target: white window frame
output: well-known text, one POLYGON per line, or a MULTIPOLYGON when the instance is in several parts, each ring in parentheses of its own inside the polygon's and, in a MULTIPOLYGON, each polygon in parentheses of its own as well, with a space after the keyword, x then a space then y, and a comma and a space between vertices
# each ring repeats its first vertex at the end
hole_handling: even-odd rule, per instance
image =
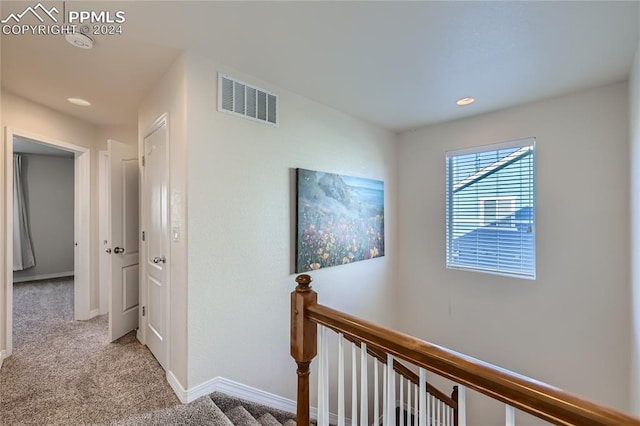
MULTIPOLYGON (((445 215, 446 241, 445 256, 447 269, 454 269, 488 273, 526 279, 535 280, 536 276, 536 220, 535 216, 536 198, 536 138, 527 138, 508 142, 481 146, 451 151, 446 152, 446 211, 445 215), (453 176, 453 171, 449 169, 450 159, 455 157, 486 152, 503 150, 516 147, 527 148, 531 151, 532 159, 532 178, 531 196, 532 222, 528 228, 527 233, 533 233, 533 245, 529 253, 533 259, 533 271, 519 270, 511 270, 507 268, 494 267, 487 267, 480 265, 464 265, 459 263, 460 252, 454 252, 454 223, 460 223, 461 219, 454 217, 453 194, 483 178, 481 170, 459 182, 452 182, 453 176)), ((517 213, 517 197, 511 195, 487 196, 478 197, 478 216, 474 218, 463 219, 470 223, 477 222, 479 225, 477 229, 508 216, 501 215, 490 221, 485 220, 484 207, 484 201, 491 200, 511 200, 510 215, 517 213)), ((511 226, 499 227, 501 231, 522 231, 518 225, 526 221, 513 219, 511 226)), ((497 161, 495 165, 488 166, 489 174, 496 171, 491 168, 506 167, 511 163, 506 165, 500 163, 515 153, 497 161)), ((511 161, 520 161, 511 159, 511 161)))

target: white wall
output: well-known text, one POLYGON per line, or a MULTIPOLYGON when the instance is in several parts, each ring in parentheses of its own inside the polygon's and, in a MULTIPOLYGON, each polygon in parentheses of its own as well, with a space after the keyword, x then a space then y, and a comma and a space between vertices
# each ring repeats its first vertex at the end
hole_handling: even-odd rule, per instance
POLYGON ((295 193, 295 168, 299 167, 383 180, 386 192, 385 215, 387 253, 384 257, 313 272, 314 286, 322 303, 389 326, 395 326, 395 276, 397 256, 396 205, 397 180, 395 135, 252 77, 217 65, 197 55, 188 54, 187 128, 188 150, 189 293, 188 298, 189 352, 189 388, 220 375, 291 399, 295 397, 296 382, 295 363, 289 354, 289 293, 294 289, 295 193), (218 70, 278 94, 280 105, 280 126, 276 127, 217 112, 217 74, 218 70))
POLYGON ((22 162, 23 166, 23 178, 32 243, 36 263, 34 267, 14 272, 14 281, 26 281, 45 276, 58 276, 73 275, 74 269, 74 159, 50 156, 23 154, 22 162))
MULTIPOLYGON (((169 223, 182 229, 180 242, 171 242, 168 258, 170 265, 170 313, 171 323, 170 328, 169 369, 185 389, 187 388, 187 268, 186 257, 187 253, 186 210, 186 133, 186 65, 184 57, 180 57, 170 68, 161 80, 144 100, 139 111, 138 131, 140 143, 153 123, 163 114, 168 113, 169 145, 170 166, 169 175, 169 194, 171 206, 169 213, 169 223)), ((146 301, 143 294, 140 304, 144 305, 146 301)), ((144 216, 144 205, 140 214, 144 216)), ((140 144, 139 151, 143 151, 140 144)))
MULTIPOLYGON (((96 129, 93 125, 55 111, 10 93, 2 91, 2 128, 9 127, 15 131, 21 131, 55 140, 69 143, 92 149, 91 156, 91 190, 97 194, 97 163, 98 157, 97 152, 94 148, 96 129)), ((92 243, 91 250, 91 288, 90 309, 98 309, 98 266, 97 245, 92 243)), ((90 241, 95 242, 98 234, 97 205, 97 197, 92 197, 91 204, 91 228, 90 241)), ((0 349, 5 348, 4 323, 0 332, 0 349)), ((0 191, 0 200, 4 200, 4 182, 0 191)), ((0 227, 0 241, 4 241, 4 228, 0 227)), ((4 148, 0 158, 4 163, 4 148)), ((1 207, 4 211, 4 202, 0 201, 1 207)), ((4 308, 2 308, 2 318, 4 318, 4 308)), ((4 176, 4 167, 2 166, 2 176, 4 176)))
MULTIPOLYGON (((96 132, 95 126, 75 118, 71 117, 7 92, 3 92, 3 117, 2 127, 9 127, 16 131, 23 131, 43 137, 92 149, 91 154, 91 192, 97 194, 98 185, 97 168, 98 155, 94 147, 96 132)), ((97 216, 98 202, 97 196, 91 199, 91 232, 90 239, 91 243, 90 310, 98 309, 98 246, 92 242, 97 241, 98 231, 98 223, 97 216)))
MULTIPOLYGON (((2 111, 1 122, 2 128, 9 127, 15 131, 21 131, 51 139, 85 147, 91 149, 91 162, 90 166, 91 180, 91 221, 90 226, 91 230, 90 239, 91 243, 90 302, 90 309, 96 313, 99 307, 98 264, 99 260, 98 251, 101 247, 97 244, 99 227, 98 214, 98 150, 106 148, 106 139, 112 138, 116 139, 120 138, 124 142, 135 143, 137 136, 136 125, 111 126, 99 127, 73 117, 61 113, 8 92, 2 90, 0 107, 2 111)), ((4 302, 0 306, 0 350, 5 349, 4 302)), ((4 182, 0 187, 0 200, 4 199, 4 182)), ((0 226, 0 240, 4 241, 4 229, 0 226)), ((4 176, 4 163, 0 167, 0 176, 4 176)), ((0 159, 4 161, 4 149, 0 159)), ((1 207, 4 213, 3 201, 1 207)), ((135 116, 131 119, 135 123, 135 116)), ((0 252, 4 253, 4 246, 0 252)))
MULTIPOLYGON (((623 410, 629 410, 630 313, 629 234, 629 137, 627 84, 621 83, 403 133, 399 147, 399 261, 400 323, 403 331, 623 410), (445 152, 449 150, 531 137, 537 137, 537 279, 533 281, 445 269, 445 152)), ((477 424, 495 424, 504 415, 500 405, 484 403, 485 399, 472 397, 470 418, 477 424)), ((534 423, 527 418, 521 424, 534 423)))
POLYGON ((631 303, 633 316, 631 342, 631 372, 630 376, 631 384, 631 409, 635 415, 640 416, 640 42, 639 42, 629 80, 630 112, 630 169, 631 239, 631 280, 632 296, 631 303))
MULTIPOLYGON (((97 128, 96 147, 97 150, 107 150, 107 140, 111 139, 120 142, 127 144, 138 144, 138 129, 137 122, 130 125, 112 126, 102 126, 97 128)), ((133 120, 137 120, 136 116, 133 120)))

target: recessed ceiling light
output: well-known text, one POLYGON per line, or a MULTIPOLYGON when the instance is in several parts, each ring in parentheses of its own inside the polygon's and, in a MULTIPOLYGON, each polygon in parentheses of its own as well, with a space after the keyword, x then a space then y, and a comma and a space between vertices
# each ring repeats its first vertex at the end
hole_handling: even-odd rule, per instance
POLYGON ((93 46, 93 41, 90 37, 86 35, 81 33, 77 33, 73 32, 65 35, 65 38, 67 42, 76 47, 84 49, 91 49, 93 46))
POLYGON ((89 106, 92 104, 88 101, 80 98, 69 98, 66 100, 71 103, 80 106, 85 106, 83 107, 89 106))
POLYGON ((457 100, 456 103, 457 105, 462 106, 468 105, 473 103, 476 100, 472 97, 467 97, 457 100))

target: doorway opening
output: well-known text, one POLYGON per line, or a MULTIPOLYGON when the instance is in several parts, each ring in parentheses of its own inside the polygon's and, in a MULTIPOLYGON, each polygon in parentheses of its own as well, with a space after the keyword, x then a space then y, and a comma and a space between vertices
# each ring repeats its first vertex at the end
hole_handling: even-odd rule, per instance
POLYGON ((39 149, 43 152, 56 152, 63 151, 73 158, 73 269, 74 280, 73 291, 73 316, 75 320, 86 320, 98 314, 98 310, 91 311, 90 292, 90 149, 65 142, 53 140, 49 138, 23 131, 5 128, 5 157, 4 161, 5 175, 5 184, 4 193, 5 209, 4 214, 5 222, 4 233, 5 237, 4 258, 5 282, 3 291, 5 304, 3 311, 6 337, 4 358, 11 356, 13 345, 12 337, 13 331, 13 269, 14 231, 13 227, 14 205, 14 180, 13 176, 14 168, 14 146, 19 146, 23 141, 33 145, 34 149, 39 149))

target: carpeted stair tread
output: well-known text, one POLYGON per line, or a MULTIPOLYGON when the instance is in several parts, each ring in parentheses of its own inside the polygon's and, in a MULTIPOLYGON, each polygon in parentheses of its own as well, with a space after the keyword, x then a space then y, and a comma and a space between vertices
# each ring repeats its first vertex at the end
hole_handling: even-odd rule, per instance
POLYGON ((109 424, 112 426, 145 426, 149 425, 162 426, 168 425, 177 426, 232 426, 234 425, 216 405, 209 397, 205 396, 187 404, 132 416, 126 419, 109 424))
POLYGON ((288 420, 282 425, 285 426, 297 426, 296 421, 292 419, 288 420))
POLYGON ((273 408, 265 405, 259 404, 234 397, 228 395, 220 392, 215 392, 209 395, 215 404, 224 412, 225 412, 237 406, 241 405, 256 419, 258 419, 266 413, 270 414, 279 422, 283 424, 288 420, 295 419, 296 415, 290 412, 285 411, 273 408))
POLYGON ((258 422, 263 426, 282 426, 282 425, 274 416, 269 413, 265 413, 265 414, 258 418, 258 422))
POLYGON ((261 424, 242 406, 239 405, 225 412, 225 413, 228 418, 234 425, 239 426, 261 426, 261 424))

